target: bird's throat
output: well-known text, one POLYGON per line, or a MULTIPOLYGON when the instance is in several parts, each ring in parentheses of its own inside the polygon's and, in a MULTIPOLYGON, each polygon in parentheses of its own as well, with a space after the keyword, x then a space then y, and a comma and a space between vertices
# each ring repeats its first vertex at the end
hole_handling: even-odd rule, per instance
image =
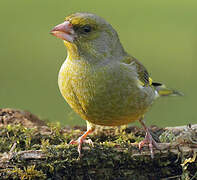
POLYGON ((73 60, 84 60, 90 63, 97 63, 103 61, 101 60, 106 58, 104 53, 99 53, 99 51, 98 51, 88 43, 78 44, 77 45, 73 43, 66 41, 64 41, 64 43, 67 49, 68 53, 68 59, 72 61, 73 60))
POLYGON ((79 52, 77 46, 73 43, 66 41, 64 41, 64 43, 67 49, 68 53, 69 59, 79 59, 79 52))

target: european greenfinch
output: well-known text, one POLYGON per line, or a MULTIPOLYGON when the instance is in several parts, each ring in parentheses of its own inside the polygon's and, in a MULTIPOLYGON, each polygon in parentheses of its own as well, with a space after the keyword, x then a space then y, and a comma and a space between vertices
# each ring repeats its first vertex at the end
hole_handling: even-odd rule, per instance
POLYGON ((87 123, 87 131, 77 140, 73 140, 69 143, 78 145, 78 151, 80 156, 81 154, 82 143, 92 143, 90 139, 86 141, 86 136, 95 130, 95 125, 108 126, 117 126, 124 125, 137 120, 141 123, 146 133, 145 139, 138 144, 140 149, 144 144, 148 144, 150 149, 151 155, 153 158, 153 146, 158 148, 157 144, 150 134, 149 130, 145 125, 143 121, 144 115, 158 96, 181 95, 179 92, 165 87, 162 83, 156 83, 152 81, 146 68, 135 58, 126 52, 121 44, 117 33, 110 24, 100 17, 94 14, 88 13, 75 13, 65 18, 64 22, 56 26, 52 29, 51 34, 63 40, 68 52, 67 57, 60 70, 58 80, 58 84, 62 95, 73 110, 81 116, 87 123))

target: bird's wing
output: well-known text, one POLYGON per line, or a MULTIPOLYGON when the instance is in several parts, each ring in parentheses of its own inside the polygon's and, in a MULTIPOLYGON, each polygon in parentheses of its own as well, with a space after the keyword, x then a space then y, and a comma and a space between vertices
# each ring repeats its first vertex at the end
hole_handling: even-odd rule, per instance
POLYGON ((125 58, 121 61, 124 63, 132 66, 135 66, 136 72, 137 70, 137 74, 139 81, 140 85, 144 86, 148 86, 152 84, 152 80, 149 75, 148 71, 146 69, 138 60, 133 57, 129 57, 131 56, 125 58))

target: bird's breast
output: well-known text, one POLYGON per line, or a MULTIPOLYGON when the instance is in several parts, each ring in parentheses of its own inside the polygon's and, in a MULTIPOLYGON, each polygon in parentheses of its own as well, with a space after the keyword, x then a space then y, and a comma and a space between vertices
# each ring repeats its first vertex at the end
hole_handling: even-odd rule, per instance
POLYGON ((128 123, 137 119, 143 114, 148 105, 147 100, 147 94, 139 91, 139 89, 136 84, 136 79, 133 77, 131 72, 124 69, 125 68, 119 67, 113 63, 109 65, 101 66, 96 66, 96 67, 81 61, 71 62, 67 60, 65 61, 60 70, 59 75, 58 82, 61 93, 71 107, 84 119, 96 124, 103 125, 119 125, 128 123))

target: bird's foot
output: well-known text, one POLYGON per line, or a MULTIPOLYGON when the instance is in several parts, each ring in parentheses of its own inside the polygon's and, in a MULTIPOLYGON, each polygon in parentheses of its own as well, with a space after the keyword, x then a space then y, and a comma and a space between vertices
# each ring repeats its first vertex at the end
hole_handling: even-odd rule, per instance
POLYGON ((69 144, 76 145, 78 145, 77 151, 78 149, 79 157, 83 156, 82 155, 82 153, 81 152, 83 143, 86 143, 92 146, 93 146, 93 143, 91 139, 86 139, 88 140, 84 139, 82 138, 84 137, 80 137, 76 140, 71 140, 69 144))
POLYGON ((86 143, 92 146, 93 146, 93 143, 91 139, 85 139, 88 134, 92 132, 92 130, 89 130, 87 131, 80 137, 76 140, 71 140, 69 144, 76 145, 78 145, 78 148, 77 148, 79 155, 79 159, 82 155, 82 153, 81 152, 83 143, 86 143))
POLYGON ((151 158, 154 158, 153 147, 157 148, 155 149, 160 149, 160 148, 159 146, 153 138, 149 131, 149 129, 148 129, 143 121, 142 117, 140 120, 139 118, 139 121, 143 127, 146 133, 145 138, 145 139, 138 144, 140 151, 141 149, 144 145, 144 144, 148 144, 150 150, 151 156, 151 158))
POLYGON ((155 149, 160 149, 158 145, 154 139, 153 139, 151 134, 150 133, 148 129, 147 128, 145 139, 141 141, 141 142, 138 144, 140 151, 142 147, 146 144, 148 144, 150 150, 151 156, 151 158, 154 158, 153 147, 157 148, 155 149))

